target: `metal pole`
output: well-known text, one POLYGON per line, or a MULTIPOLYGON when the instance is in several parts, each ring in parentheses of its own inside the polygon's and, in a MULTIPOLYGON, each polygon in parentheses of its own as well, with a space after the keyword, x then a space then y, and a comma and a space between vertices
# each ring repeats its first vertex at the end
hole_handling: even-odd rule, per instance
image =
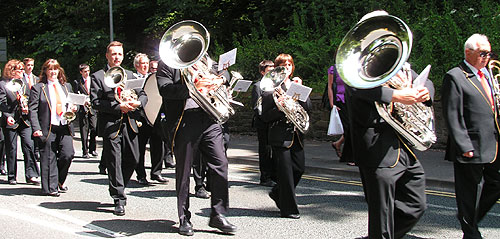
POLYGON ((112 4, 112 0, 109 0, 109 16, 110 32, 110 42, 114 41, 113 30, 113 17, 112 4))

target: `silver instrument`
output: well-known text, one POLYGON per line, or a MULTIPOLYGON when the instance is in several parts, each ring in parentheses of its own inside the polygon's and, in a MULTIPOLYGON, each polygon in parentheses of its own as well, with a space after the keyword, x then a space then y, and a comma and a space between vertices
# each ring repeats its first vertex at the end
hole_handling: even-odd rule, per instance
MULTIPOLYGON (((285 91, 281 87, 285 80, 287 76, 284 67, 280 66, 270 71, 264 75, 261 81, 260 86, 262 91, 273 91, 273 99, 278 109, 284 113, 288 121, 294 124, 294 125, 299 131, 303 133, 307 132, 309 125, 309 115, 302 106, 298 103, 297 99, 291 96, 287 95, 285 91)), ((259 98, 256 106, 261 108, 262 98, 259 98)))
MULTIPOLYGON (((412 34, 408 26, 399 18, 389 15, 377 15, 358 22, 347 34, 342 41, 337 52, 336 62, 337 70, 345 83, 352 87, 360 89, 367 89, 379 86, 390 87, 396 89, 411 87, 412 83, 411 73, 406 77, 406 81, 399 81, 395 75, 401 70, 409 74, 410 69, 403 69, 411 51, 412 43, 412 34)), ((375 105, 381 117, 418 150, 422 151, 428 149, 436 140, 433 109, 421 103, 406 105, 399 103, 392 103, 387 105, 376 102, 375 105)))
POLYGON ((16 94, 19 104, 20 108, 21 106, 21 111, 23 115, 27 115, 28 109, 28 96, 24 94, 23 88, 24 90, 25 85, 21 79, 12 79, 12 80, 6 83, 6 88, 10 91, 16 94))
POLYGON ((125 90, 125 82, 127 79, 127 74, 123 68, 119 66, 115 66, 106 71, 104 75, 104 83, 107 87, 114 88, 115 92, 115 99, 120 103, 134 101, 138 99, 137 93, 133 89, 125 90))
POLYGON ((212 61, 206 52, 207 52, 209 44, 209 33, 203 25, 195 21, 187 20, 175 24, 166 31, 161 39, 159 47, 159 53, 162 60, 168 66, 181 71, 182 78, 185 82, 191 97, 197 104, 215 120, 220 124, 225 123, 235 112, 230 103, 233 103, 232 98, 232 90, 223 84, 219 86, 214 86, 214 88, 205 88, 197 89, 194 83, 199 79, 204 78, 211 78, 215 79, 220 77, 212 73, 212 61))

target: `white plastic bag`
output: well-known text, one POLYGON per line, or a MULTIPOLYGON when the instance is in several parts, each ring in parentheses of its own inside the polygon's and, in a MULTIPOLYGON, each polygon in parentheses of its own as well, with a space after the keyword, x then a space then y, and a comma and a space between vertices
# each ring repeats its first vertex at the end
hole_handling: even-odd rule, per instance
POLYGON ((338 112, 337 107, 334 106, 331 111, 330 118, 330 120, 327 135, 329 136, 342 135, 344 132, 342 125, 342 123, 338 112))

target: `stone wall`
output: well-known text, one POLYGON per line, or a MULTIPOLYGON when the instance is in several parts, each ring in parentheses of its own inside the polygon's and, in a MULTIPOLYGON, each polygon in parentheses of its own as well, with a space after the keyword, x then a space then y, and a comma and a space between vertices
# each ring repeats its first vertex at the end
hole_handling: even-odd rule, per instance
MULTIPOLYGON (((334 139, 332 136, 326 136, 329 120, 330 112, 321 107, 321 94, 312 94, 311 98, 313 106, 312 113, 310 113, 310 129, 306 136, 312 139, 322 141, 330 141, 334 139)), ((236 100, 242 102, 245 106, 243 107, 235 106, 236 114, 229 119, 228 123, 231 133, 253 135, 255 134, 255 130, 251 127, 253 112, 250 106, 251 97, 249 92, 237 96, 236 100)), ((444 123, 442 119, 441 106, 439 100, 434 106, 437 140, 436 144, 431 147, 437 149, 444 149, 446 145, 446 139, 447 135, 444 123)))

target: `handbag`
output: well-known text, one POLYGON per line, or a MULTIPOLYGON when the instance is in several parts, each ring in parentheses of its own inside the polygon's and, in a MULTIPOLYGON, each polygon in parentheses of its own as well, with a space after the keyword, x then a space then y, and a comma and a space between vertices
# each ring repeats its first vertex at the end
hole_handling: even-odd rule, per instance
POLYGON ((342 124, 338 111, 337 107, 333 107, 333 108, 331 111, 329 125, 327 135, 329 136, 342 135, 344 132, 342 124))

